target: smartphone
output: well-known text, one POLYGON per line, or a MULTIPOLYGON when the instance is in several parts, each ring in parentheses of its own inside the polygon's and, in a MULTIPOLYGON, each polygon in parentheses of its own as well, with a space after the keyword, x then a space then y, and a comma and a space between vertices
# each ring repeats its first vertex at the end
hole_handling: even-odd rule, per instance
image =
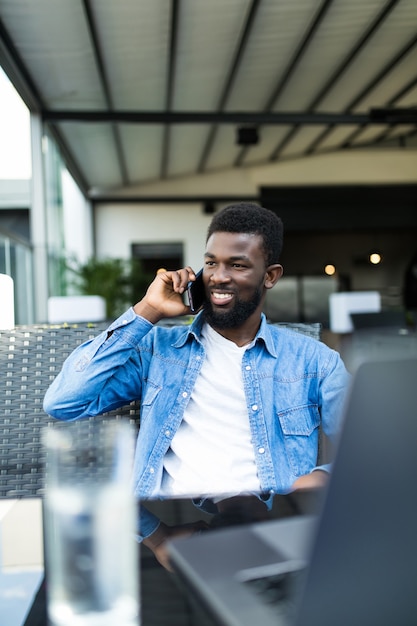
POLYGON ((203 281, 203 269, 201 269, 196 275, 195 281, 189 281, 187 289, 188 298, 190 307, 192 312, 195 313, 201 308, 203 304, 206 299, 205 289, 203 281))

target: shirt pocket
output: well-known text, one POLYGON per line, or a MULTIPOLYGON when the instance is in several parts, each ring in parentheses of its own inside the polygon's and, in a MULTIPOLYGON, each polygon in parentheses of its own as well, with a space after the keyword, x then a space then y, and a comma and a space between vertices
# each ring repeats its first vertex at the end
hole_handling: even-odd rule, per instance
POLYGON ((320 418, 320 414, 317 405, 308 405, 278 413, 278 417, 281 427, 286 454, 292 471, 296 476, 300 476, 309 473, 317 464, 319 434, 320 418))
POLYGON ((141 402, 141 422, 144 422, 151 412, 153 407, 154 407, 162 387, 151 383, 148 382, 145 388, 141 402))

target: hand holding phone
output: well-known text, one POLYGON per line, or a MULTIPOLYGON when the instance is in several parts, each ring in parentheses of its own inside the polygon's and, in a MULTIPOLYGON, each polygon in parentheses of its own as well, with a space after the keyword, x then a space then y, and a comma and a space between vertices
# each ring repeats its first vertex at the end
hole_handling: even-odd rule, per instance
POLYGON ((205 289, 203 281, 203 269, 201 269, 196 275, 195 281, 189 281, 187 289, 188 298, 190 307, 192 312, 195 313, 203 306, 205 299, 206 301, 205 289))

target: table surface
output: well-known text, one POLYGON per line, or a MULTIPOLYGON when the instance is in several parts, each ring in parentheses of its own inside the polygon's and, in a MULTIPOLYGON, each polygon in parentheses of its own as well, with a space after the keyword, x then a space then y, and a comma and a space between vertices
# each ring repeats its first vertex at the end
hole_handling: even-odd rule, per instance
MULTIPOLYGON (((8 500, 0 500, 0 626, 47 626, 46 589, 43 554, 42 504, 40 499, 8 500)), ((204 626, 213 624, 203 615, 198 604, 194 606, 177 576, 164 569, 149 550, 135 542, 140 560, 141 602, 141 626, 158 626, 182 624, 204 626)), ((169 523, 179 514, 171 504, 170 509, 165 512, 169 523)), ((188 512, 184 515, 188 520, 188 512)))
MULTIPOLYGON (((27 499, 18 501, 0 501, 0 524, 1 538, 0 603, 1 625, 14 626, 47 626, 46 598, 43 562, 42 527, 42 503, 40 499, 27 499)), ((136 543, 140 568, 141 626, 213 626, 217 624, 177 574, 169 572, 161 566, 146 547, 136 543)), ((216 528, 231 524, 254 521, 247 516, 252 514, 252 508, 239 509, 240 520, 233 512, 233 522, 228 518, 206 514, 196 507, 192 500, 161 500, 146 505, 167 524, 183 524, 202 519, 216 528)), ((296 500, 278 495, 272 510, 268 515, 268 519, 310 512, 317 506, 317 494, 300 493, 296 500)))
MULTIPOLYGON (((176 575, 168 572, 163 568, 152 558, 146 558, 147 563, 141 565, 141 626, 216 626, 217 624, 197 601, 176 575)), ((43 579, 26 614, 24 621, 18 623, 19 626, 48 626, 46 603, 45 581, 43 579)))
POLYGON ((42 518, 42 504, 40 499, 15 500, 11 499, 0 500, 0 607, 1 623, 8 626, 21 626, 24 622, 43 579, 44 572, 43 563, 42 518))

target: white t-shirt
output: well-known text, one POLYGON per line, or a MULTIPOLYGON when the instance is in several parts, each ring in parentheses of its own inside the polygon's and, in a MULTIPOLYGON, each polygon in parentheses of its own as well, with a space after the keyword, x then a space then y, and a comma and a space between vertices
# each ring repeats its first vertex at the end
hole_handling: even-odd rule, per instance
POLYGON ((164 472, 159 495, 213 496, 260 492, 260 484, 258 480, 241 370, 242 357, 248 345, 241 347, 226 339, 206 324, 203 329, 202 342, 206 351, 206 358, 198 377, 182 422, 164 459, 164 472))

